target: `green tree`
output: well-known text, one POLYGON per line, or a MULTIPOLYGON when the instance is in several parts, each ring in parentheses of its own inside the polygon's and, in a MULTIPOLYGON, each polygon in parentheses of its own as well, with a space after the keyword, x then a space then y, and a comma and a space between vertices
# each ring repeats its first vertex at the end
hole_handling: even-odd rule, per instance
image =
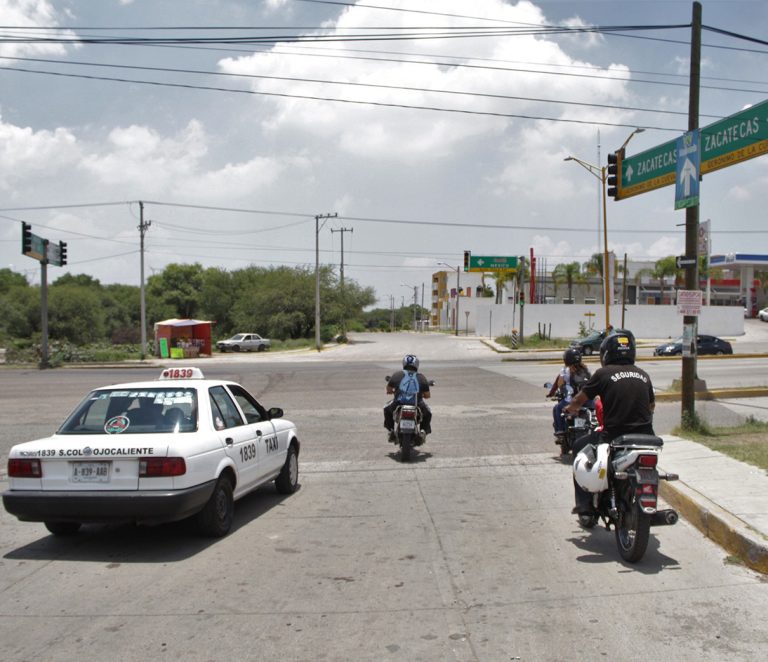
POLYGON ((6 293, 10 289, 13 287, 30 287, 25 277, 21 274, 13 271, 7 268, 0 269, 0 294, 6 293))
POLYGON ((148 297, 147 309, 153 313, 147 317, 151 323, 172 317, 183 318, 195 318, 200 308, 201 292, 203 281, 203 267, 198 263, 192 264, 169 264, 161 273, 151 276, 147 281, 146 293, 148 297))
POLYGON ((649 269, 648 268, 640 270, 636 276, 636 281, 645 276, 649 276, 653 279, 659 281, 660 297, 660 303, 664 304, 665 279, 670 276, 676 276, 676 281, 680 270, 677 268, 675 256, 667 256, 656 261, 653 268, 649 269))
POLYGON ((573 296, 572 292, 574 283, 582 283, 587 280, 582 273, 581 266, 578 262, 573 262, 569 263, 560 263, 553 269, 552 273, 553 281, 560 284, 565 283, 568 289, 568 299, 573 303, 573 296))
POLYGON ((48 313, 49 333, 51 338, 71 341, 74 345, 99 341, 104 339, 104 318, 102 313, 100 292, 95 288, 90 286, 66 285, 49 288, 48 297, 48 313))

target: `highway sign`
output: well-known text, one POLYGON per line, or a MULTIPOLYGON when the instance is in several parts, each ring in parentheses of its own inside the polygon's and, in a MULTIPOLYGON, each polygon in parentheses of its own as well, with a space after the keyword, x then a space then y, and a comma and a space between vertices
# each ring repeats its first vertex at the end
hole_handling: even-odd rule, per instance
POLYGON ((518 257, 514 256, 498 257, 500 256, 481 256, 469 255, 469 268, 465 271, 476 272, 499 270, 513 270, 517 269, 518 261, 518 257))
MULTIPOLYGON (((701 175, 768 153, 768 99, 742 111, 700 129, 700 171, 701 175)), ((621 177, 616 199, 622 199, 676 183, 676 139, 623 159, 621 177)))
POLYGON ((676 174, 675 209, 680 209, 697 206, 699 201, 700 143, 698 130, 685 133, 676 141, 676 174))

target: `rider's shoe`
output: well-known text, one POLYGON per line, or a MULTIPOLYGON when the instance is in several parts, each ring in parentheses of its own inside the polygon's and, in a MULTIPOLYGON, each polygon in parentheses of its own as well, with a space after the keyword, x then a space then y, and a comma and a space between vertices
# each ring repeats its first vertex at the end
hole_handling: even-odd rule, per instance
POLYGON ((391 444, 396 442, 396 436, 394 430, 389 430, 388 435, 388 440, 391 444))

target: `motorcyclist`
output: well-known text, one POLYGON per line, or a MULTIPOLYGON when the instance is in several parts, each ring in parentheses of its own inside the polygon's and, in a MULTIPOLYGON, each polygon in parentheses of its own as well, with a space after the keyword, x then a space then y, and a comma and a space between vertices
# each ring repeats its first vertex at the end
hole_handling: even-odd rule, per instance
MULTIPOLYGON (((564 396, 553 408, 553 421, 556 444, 560 442, 566 431, 566 422, 563 416, 563 410, 571 401, 573 397, 588 380, 591 376, 589 370, 582 362, 580 353, 572 348, 567 348, 563 355, 564 366, 560 371, 547 396, 552 398, 561 388, 564 396)), ((587 402, 587 407, 592 403, 587 402)))
POLYGON ((384 426, 389 432, 389 441, 395 441, 394 428, 394 412, 399 404, 396 397, 399 385, 405 375, 405 371, 415 372, 418 381, 419 391, 417 405, 421 413, 421 430, 425 435, 431 433, 431 423, 432 413, 425 400, 431 397, 429 382, 425 376, 419 372, 419 360, 414 354, 408 354, 403 358, 402 365, 403 369, 396 372, 389 378, 386 388, 386 393, 395 396, 384 408, 384 426))
MULTIPOLYGON (((655 406, 655 400, 651 379, 645 371, 634 365, 636 356, 636 345, 634 336, 631 331, 624 329, 615 329, 603 341, 600 348, 601 366, 566 407, 566 413, 576 413, 587 399, 600 396, 603 408, 603 430, 586 435, 575 441, 573 451, 575 456, 589 444, 607 443, 619 436, 630 433, 653 434, 652 417, 655 406)), ((590 493, 581 488, 574 480, 575 500, 574 514, 589 514, 592 510, 590 502, 590 493)))

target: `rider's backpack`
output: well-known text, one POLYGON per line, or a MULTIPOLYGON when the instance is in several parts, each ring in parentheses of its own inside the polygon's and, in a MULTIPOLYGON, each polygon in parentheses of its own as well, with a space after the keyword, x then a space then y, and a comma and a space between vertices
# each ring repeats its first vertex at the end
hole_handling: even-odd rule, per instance
POLYGON ((396 400, 402 404, 417 404, 417 397, 420 389, 416 371, 406 371, 397 388, 397 393, 396 400))

